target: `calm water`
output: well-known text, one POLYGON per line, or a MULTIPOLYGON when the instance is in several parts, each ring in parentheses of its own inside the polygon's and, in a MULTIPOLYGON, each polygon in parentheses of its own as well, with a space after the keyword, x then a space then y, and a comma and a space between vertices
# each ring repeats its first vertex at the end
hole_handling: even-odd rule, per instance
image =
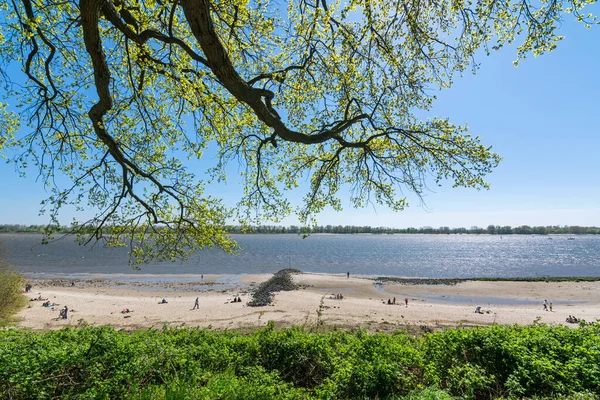
POLYGON ((52 276, 58 274, 191 274, 210 273, 229 274, 273 272, 283 268, 292 267, 308 272, 345 273, 385 276, 428 277, 433 278, 569 276, 600 276, 600 236, 576 236, 574 240, 567 240, 567 236, 517 236, 459 235, 314 235, 304 239, 295 235, 233 235, 243 249, 238 255, 228 255, 219 250, 202 251, 184 263, 167 263, 143 265, 141 271, 135 271, 127 265, 127 249, 107 248, 100 246, 78 246, 70 237, 47 245, 41 245, 41 236, 32 234, 2 234, 0 238, 0 254, 5 262, 26 273, 42 273, 52 276))

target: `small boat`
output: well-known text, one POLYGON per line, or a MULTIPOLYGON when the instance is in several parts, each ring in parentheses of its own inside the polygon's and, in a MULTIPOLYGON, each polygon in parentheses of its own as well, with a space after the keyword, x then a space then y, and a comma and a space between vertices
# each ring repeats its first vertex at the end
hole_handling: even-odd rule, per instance
POLYGON ((567 240, 575 240, 575 238, 573 237, 568 237, 567 240))

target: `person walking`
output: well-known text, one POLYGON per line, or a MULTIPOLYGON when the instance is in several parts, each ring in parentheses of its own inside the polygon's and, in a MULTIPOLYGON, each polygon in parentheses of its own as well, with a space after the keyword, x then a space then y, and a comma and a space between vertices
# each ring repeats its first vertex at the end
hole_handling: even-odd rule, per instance
POLYGON ((199 297, 196 297, 194 305, 192 310, 199 309, 199 297))
POLYGON ((408 305, 408 298, 406 298, 404 299, 405 303, 405 307, 409 306, 408 305))

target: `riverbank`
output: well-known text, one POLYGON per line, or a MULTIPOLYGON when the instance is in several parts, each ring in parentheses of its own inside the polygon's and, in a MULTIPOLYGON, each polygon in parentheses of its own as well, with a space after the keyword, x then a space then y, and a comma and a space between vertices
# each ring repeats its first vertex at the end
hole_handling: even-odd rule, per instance
POLYGON ((29 297, 34 298, 40 296, 56 306, 43 308, 42 301, 32 301, 17 315, 20 319, 19 326, 31 329, 58 329, 68 325, 83 323, 129 329, 170 326, 196 326, 214 329, 234 329, 243 330, 263 327, 272 319, 279 326, 318 326, 327 329, 349 329, 364 328, 371 331, 393 331, 399 329, 432 329, 462 325, 471 326, 498 324, 510 325, 515 324, 527 325, 537 321, 553 325, 563 324, 573 326, 565 321, 570 314, 587 321, 596 321, 600 316, 600 282, 459 281, 453 284, 435 285, 378 280, 376 277, 303 273, 292 275, 298 290, 274 293, 271 305, 251 308, 247 303, 252 300, 252 292, 263 282, 271 278, 273 274, 221 275, 183 275, 155 276, 99 275, 73 281, 65 279, 32 279, 33 287, 29 297), (70 310, 68 320, 58 319, 60 309, 66 305, 70 310), (544 299, 553 304, 552 311, 543 311, 544 299), (197 296, 200 308, 192 310, 197 296), (482 314, 475 313, 476 306, 481 306, 482 314), (336 294, 342 294, 344 299, 336 299, 336 294), (393 303, 394 296, 397 304, 388 304, 388 299, 393 303), (158 304, 164 298, 168 303, 158 304))

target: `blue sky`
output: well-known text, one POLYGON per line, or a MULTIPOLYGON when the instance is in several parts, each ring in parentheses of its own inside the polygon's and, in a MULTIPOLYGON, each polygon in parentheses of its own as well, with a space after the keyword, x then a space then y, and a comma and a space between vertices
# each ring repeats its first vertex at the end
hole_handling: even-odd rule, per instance
MULTIPOLYGON (((437 188, 426 195, 424 205, 414 198, 410 208, 400 213, 392 213, 380 206, 353 210, 347 200, 342 214, 327 210, 318 217, 319 224, 364 225, 398 227, 444 226, 459 227, 498 225, 600 225, 600 72, 600 51, 599 28, 585 29, 582 24, 566 22, 559 32, 566 37, 554 52, 535 58, 524 59, 516 69, 512 63, 516 56, 516 48, 508 48, 477 59, 481 66, 476 75, 468 73, 456 78, 452 88, 438 93, 438 99, 431 116, 448 117, 455 123, 469 125, 471 131, 503 157, 501 164, 488 178, 491 188, 488 192, 469 189, 437 188)), ((38 215, 40 202, 47 197, 42 184, 32 176, 20 179, 13 167, 2 162, 0 168, 2 191, 0 198, 0 223, 43 224, 48 222, 47 217, 38 215)), ((60 222, 69 223, 75 214, 66 209, 60 222)), ((223 194, 240 192, 238 187, 226 187, 223 194)), ((294 218, 288 218, 282 224, 298 224, 294 218)))

